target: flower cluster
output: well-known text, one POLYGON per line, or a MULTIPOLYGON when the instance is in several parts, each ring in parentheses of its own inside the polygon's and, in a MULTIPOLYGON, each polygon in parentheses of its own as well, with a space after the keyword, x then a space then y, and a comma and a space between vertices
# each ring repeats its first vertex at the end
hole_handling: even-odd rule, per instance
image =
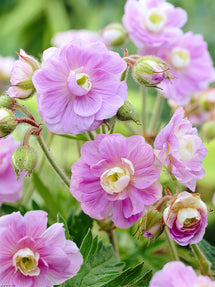
POLYGON ((126 228, 132 225, 142 216, 147 212, 149 206, 156 202, 162 195, 162 190, 161 186, 157 181, 160 175, 161 169, 161 165, 156 159, 152 147, 144 142, 144 138, 140 136, 132 136, 126 139, 119 133, 114 135, 97 135, 94 141, 89 141, 82 146, 81 153, 81 158, 72 167, 72 174, 70 190, 73 196, 80 201, 83 211, 92 217, 98 219, 103 219, 111 213, 110 218, 119 228, 126 228))
POLYGON ((61 223, 55 223, 46 230, 47 220, 47 216, 46 212, 40 210, 27 212, 24 217, 19 212, 15 212, 9 215, 2 216, 0 219, 0 243, 1 247, 0 252, 0 260, 1 264, 0 269, 0 282, 2 282, 19 287, 29 286, 51 286, 59 284, 72 277, 77 273, 83 262, 83 258, 74 242, 65 239, 64 229, 61 223))
MULTIPOLYGON (((38 163, 36 153, 30 145, 30 136, 35 136, 51 166, 70 190, 73 197, 78 200, 84 213, 97 220, 98 225, 106 231, 110 241, 114 241, 112 231, 113 227, 128 228, 137 223, 140 236, 155 240, 165 231, 171 248, 171 239, 183 246, 197 243, 202 240, 207 224, 208 207, 200 198, 200 194, 195 194, 196 182, 204 177, 203 160, 208 152, 191 121, 197 124, 210 119, 202 129, 206 139, 215 137, 215 88, 209 88, 209 84, 215 79, 213 64, 205 43, 201 35, 195 35, 191 32, 184 33, 181 29, 187 20, 186 11, 162 0, 127 0, 123 21, 125 28, 119 23, 113 23, 96 33, 85 30, 72 30, 57 34, 52 40, 55 46, 43 51, 41 63, 21 49, 11 71, 10 86, 5 95, 0 98, 0 204, 4 201, 19 201, 22 190, 22 177, 31 173, 38 163), (63 135, 67 133, 66 138, 86 141, 81 147, 77 144, 80 157, 71 167, 71 181, 52 156, 41 132, 43 128, 37 118, 20 102, 37 92, 38 112, 50 132, 63 135), (143 127, 135 129, 128 125, 130 132, 134 132, 132 136, 126 137, 114 131, 118 120, 140 122, 135 116, 134 107, 126 100, 128 95, 126 81, 131 67, 134 80, 141 88, 143 106, 139 109, 143 127), (149 126, 147 126, 148 117, 146 95, 143 87, 160 89, 152 114, 149 126), (159 131, 159 126, 163 96, 167 98, 169 104, 175 112, 167 125, 159 131), (193 192, 184 191, 180 192, 175 188, 163 186, 166 194, 162 194, 161 176, 162 166, 173 181, 181 184, 179 191, 184 189, 183 185, 193 192), (123 46, 129 37, 139 49, 139 54, 128 55, 128 51, 124 48, 124 58, 109 48, 123 46), (22 122, 31 126, 24 131, 20 147, 10 135, 22 122)), ((63 224, 56 223, 47 228, 47 214, 42 210, 26 212, 24 216, 17 212, 0 217, 0 283, 21 287, 52 286, 60 284, 76 275, 84 260, 75 242, 66 239, 63 224)), ((209 277, 196 275, 192 268, 179 262, 170 262, 154 275, 150 283, 150 287, 190 287, 215 286, 209 277)), ((7 77, 1 71, 0 62, 0 80, 6 81, 7 77)), ((205 275, 210 275, 210 263, 206 271, 200 266, 205 275)), ((204 257, 199 248, 198 260, 204 257)), ((88 241, 83 240, 81 250, 88 241)), ((49 209, 56 201, 51 201, 49 209)), ((68 234, 73 229, 69 225, 68 234)))

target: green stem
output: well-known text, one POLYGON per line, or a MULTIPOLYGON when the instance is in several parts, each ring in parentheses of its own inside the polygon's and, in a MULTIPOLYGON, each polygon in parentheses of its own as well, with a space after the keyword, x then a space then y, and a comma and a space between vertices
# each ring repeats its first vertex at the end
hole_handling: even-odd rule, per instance
POLYGON ((143 128, 143 136, 147 135, 146 134, 147 126, 147 96, 148 94, 147 87, 142 87, 141 85, 140 90, 140 94, 142 103, 141 108, 141 120, 143 128))
POLYGON ((115 121, 110 130, 109 134, 111 134, 115 133, 116 129, 117 121, 115 121))
POLYGON ((38 130, 39 132, 38 128, 34 127, 31 127, 25 131, 23 135, 22 140, 20 144, 22 146, 23 144, 23 146, 27 145, 28 147, 29 143, 29 140, 31 135, 36 134, 34 135, 38 134, 38 130))
POLYGON ((199 264, 200 268, 201 274, 206 275, 210 275, 211 273, 211 265, 210 261, 208 261, 206 257, 199 247, 198 244, 193 244, 191 245, 190 246, 190 247, 199 264))
POLYGON ((173 260, 178 261, 179 261, 179 256, 178 256, 175 244, 175 242, 170 238, 168 229, 169 228, 165 227, 165 235, 167 240, 171 255, 173 260))
POLYGON ((56 173, 68 188, 70 187, 70 179, 68 177, 60 167, 55 160, 50 152, 50 150, 48 148, 42 135, 40 134, 41 135, 37 137, 37 140, 46 158, 51 166, 55 171, 56 173))
POLYGON ((149 126, 149 131, 152 135, 155 131, 156 133, 156 125, 158 121, 160 118, 163 106, 164 101, 164 97, 159 93, 158 93, 156 98, 154 107, 149 126))
POLYGON ((108 234, 108 235, 110 242, 112 245, 115 252, 119 259, 119 256, 120 258, 119 253, 117 241, 116 234, 114 230, 113 229, 107 232, 108 234))

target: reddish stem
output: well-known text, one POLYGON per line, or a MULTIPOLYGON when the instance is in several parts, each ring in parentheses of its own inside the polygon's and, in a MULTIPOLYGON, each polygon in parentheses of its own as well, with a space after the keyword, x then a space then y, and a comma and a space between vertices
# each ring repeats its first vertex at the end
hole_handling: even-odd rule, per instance
POLYGON ((26 123, 35 127, 39 128, 40 127, 39 124, 34 121, 34 120, 26 118, 16 118, 17 123, 19 124, 26 123))

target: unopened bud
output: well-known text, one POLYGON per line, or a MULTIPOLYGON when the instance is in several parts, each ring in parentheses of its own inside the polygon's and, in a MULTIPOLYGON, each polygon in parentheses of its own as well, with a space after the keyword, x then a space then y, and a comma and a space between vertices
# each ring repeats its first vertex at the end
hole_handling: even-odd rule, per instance
POLYGON ((14 152, 12 156, 11 160, 16 176, 19 177, 20 173, 24 173, 25 176, 31 174, 35 167, 36 166, 37 158, 36 152, 31 147, 27 146, 19 146, 14 152))
POLYGON ((159 58, 151 56, 147 56, 140 58, 136 63, 133 68, 133 77, 134 79, 139 85, 144 86, 151 87, 155 87, 164 80, 166 79, 170 79, 170 77, 168 71, 168 67, 166 63, 164 62, 159 58))
POLYGON ((0 138, 4 137, 8 135, 13 132, 17 125, 17 120, 16 122, 15 116, 12 111, 11 111, 7 109, 2 107, 1 109, 0 107, 0 138))
POLYGON ((135 113, 134 108, 130 102, 126 101, 125 101, 124 105, 119 108, 116 115, 117 119, 121 121, 127 121, 131 120, 138 124, 140 123, 135 117, 135 113))
POLYGON ((118 47, 124 45, 127 39, 126 31, 122 25, 118 23, 114 23, 105 27, 103 31, 102 38, 106 46, 118 47))
POLYGON ((206 138, 207 140, 211 140, 215 138, 215 121, 207 121, 209 122, 205 122, 202 126, 202 133, 205 139, 206 138))
POLYGON ((199 100, 199 104, 202 109, 206 111, 210 111, 215 105, 215 88, 209 88, 205 90, 200 93, 199 100))
POLYGON ((153 239, 157 238, 162 232, 162 213, 155 209, 150 209, 142 219, 141 228, 140 226, 141 233, 143 236, 148 238, 153 239))
POLYGON ((11 107, 13 103, 13 99, 7 95, 5 94, 3 95, 1 95, 0 98, 0 107, 11 108, 11 107))
POLYGON ((40 64, 39 63, 36 59, 29 55, 23 50, 21 49, 20 51, 19 58, 14 64, 11 73, 11 86, 8 90, 7 92, 10 97, 22 98, 23 99, 27 98, 33 95, 35 91, 35 89, 32 80, 33 73, 38 69, 40 68, 40 64))

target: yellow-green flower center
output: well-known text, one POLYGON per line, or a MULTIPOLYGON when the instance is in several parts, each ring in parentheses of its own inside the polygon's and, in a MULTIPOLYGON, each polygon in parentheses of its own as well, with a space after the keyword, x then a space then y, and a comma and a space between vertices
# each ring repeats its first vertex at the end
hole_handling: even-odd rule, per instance
POLYGON ((102 187, 106 192, 110 194, 119 193, 123 191, 128 185, 130 181, 131 177, 134 173, 134 169, 132 163, 127 159, 123 159, 122 157, 122 165, 120 166, 113 167, 107 170, 101 175, 100 179, 100 183, 102 187))
POLYGON ((190 54, 188 50, 181 48, 174 48, 171 53, 170 57, 170 61, 174 68, 177 69, 183 69, 189 66, 190 62, 190 54))
POLYGON ((201 219, 201 218, 200 214, 198 210, 194 208, 183 208, 179 210, 177 216, 177 221, 185 228, 191 227, 192 226, 201 219))
POLYGON ((146 16, 145 21, 146 28, 151 32, 157 33, 158 32, 162 31, 165 26, 166 22, 166 18, 164 14, 160 11, 157 9, 150 9, 146 16))
POLYGON ((179 149, 181 156, 181 160, 184 161, 190 161, 193 157, 194 159, 195 154, 197 150, 197 148, 192 136, 185 136, 181 138, 180 137, 178 138, 179 142, 179 149))
POLYGON ((92 84, 88 75, 84 73, 76 73, 76 81, 78 85, 82 87, 88 91, 91 89, 92 85, 92 84))
POLYGON ((27 248, 26 248, 18 250, 13 257, 13 266, 15 267, 15 271, 19 270, 23 275, 28 276, 37 276, 40 274, 40 270, 38 267, 39 254, 36 252, 35 254, 31 249, 27 248))

